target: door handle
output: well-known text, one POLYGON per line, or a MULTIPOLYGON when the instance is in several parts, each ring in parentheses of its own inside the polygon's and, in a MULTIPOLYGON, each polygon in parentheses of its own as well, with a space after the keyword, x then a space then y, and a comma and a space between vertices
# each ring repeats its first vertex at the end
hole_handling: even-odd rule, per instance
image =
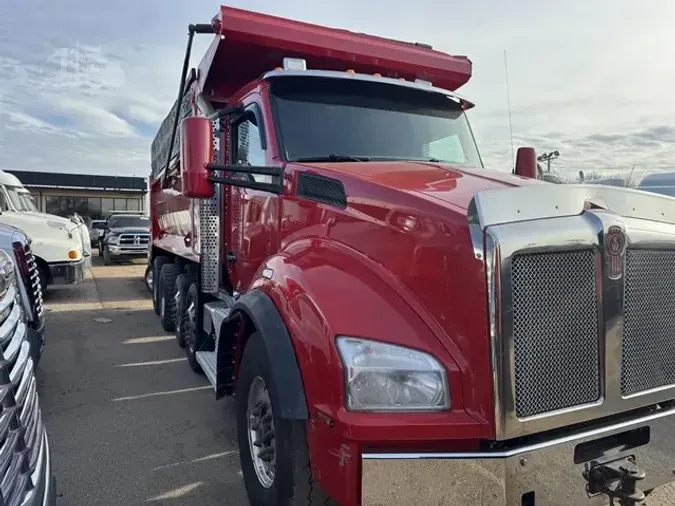
POLYGON ((226 259, 228 263, 233 264, 235 264, 237 260, 236 255, 237 254, 233 251, 229 251, 226 255, 226 259))

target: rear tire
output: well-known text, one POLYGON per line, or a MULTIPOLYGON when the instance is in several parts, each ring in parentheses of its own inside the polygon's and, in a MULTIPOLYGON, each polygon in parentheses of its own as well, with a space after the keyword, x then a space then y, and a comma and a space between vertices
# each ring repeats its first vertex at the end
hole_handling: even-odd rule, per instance
POLYGON ((103 259, 104 265, 109 266, 112 262, 108 246, 104 246, 103 251, 103 259))
POLYGON ((153 288, 152 292, 153 308, 156 314, 159 315, 160 314, 158 290, 159 280, 159 276, 162 266, 166 264, 171 262, 171 258, 163 256, 159 256, 154 259, 152 263, 153 269, 153 288))
POLYGON ((188 362, 193 371, 199 373, 203 373, 202 369, 196 359, 196 340, 199 330, 197 327, 198 292, 196 283, 192 283, 189 288, 185 300, 185 311, 183 316, 185 320, 183 333, 184 337, 185 349, 188 362))
POLYGON ((261 336, 256 332, 248 339, 241 363, 236 393, 236 416, 241 469, 251 506, 307 506, 336 504, 318 488, 311 471, 307 438, 306 421, 281 419, 272 410, 274 392, 285 386, 272 384, 269 359, 261 336), (272 464, 266 466, 265 459, 273 459, 272 464), (253 445, 254 440, 262 446, 253 445), (272 475, 268 472, 273 468, 272 475), (258 395, 262 389, 263 395, 258 395))
POLYGON ((177 287, 176 280, 181 270, 179 265, 174 263, 169 263, 162 266, 160 273, 158 290, 159 294, 160 318, 161 325, 165 331, 174 331, 176 322, 176 302, 175 298, 177 287))
POLYGON ((178 296, 176 307, 176 318, 175 333, 178 344, 181 348, 185 348, 185 329, 187 317, 187 306, 186 301, 188 292, 191 285, 196 282, 196 278, 191 272, 184 272, 179 274, 176 280, 176 284, 178 296))

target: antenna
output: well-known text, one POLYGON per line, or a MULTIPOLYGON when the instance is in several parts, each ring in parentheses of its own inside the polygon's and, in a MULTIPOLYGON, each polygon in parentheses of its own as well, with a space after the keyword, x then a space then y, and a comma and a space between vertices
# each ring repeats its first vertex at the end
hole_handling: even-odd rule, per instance
POLYGON ((510 95, 508 75, 507 60, 507 52, 504 48, 504 65, 506 88, 506 93, 508 113, 510 136, 512 160, 512 167, 515 167, 515 153, 513 139, 513 131, 511 113, 510 95))

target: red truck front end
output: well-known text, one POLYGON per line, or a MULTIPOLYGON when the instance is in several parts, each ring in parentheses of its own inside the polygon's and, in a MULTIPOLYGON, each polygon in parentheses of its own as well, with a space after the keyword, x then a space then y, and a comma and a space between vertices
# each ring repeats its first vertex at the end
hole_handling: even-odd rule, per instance
POLYGON ((193 369, 205 373, 218 397, 235 394, 242 471, 251 502, 254 506, 336 504, 347 506, 393 506, 453 504, 511 506, 637 504, 653 489, 674 480, 675 350, 671 313, 675 304, 675 288, 666 266, 675 261, 675 200, 619 188, 548 184, 522 175, 537 175, 533 150, 520 150, 515 175, 485 170, 464 111, 473 105, 452 91, 470 79, 471 62, 429 48, 224 8, 210 25, 191 25, 191 32, 214 32, 214 42, 199 68, 181 84, 181 97, 153 146, 152 188, 154 300, 165 328, 174 329, 193 369))

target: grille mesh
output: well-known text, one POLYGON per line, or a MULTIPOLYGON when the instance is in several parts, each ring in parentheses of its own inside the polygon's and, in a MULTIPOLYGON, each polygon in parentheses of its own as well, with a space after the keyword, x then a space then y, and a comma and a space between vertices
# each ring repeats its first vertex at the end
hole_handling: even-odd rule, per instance
POLYGON ((629 395, 651 389, 675 384, 675 250, 634 250, 628 249, 626 255, 626 266, 621 386, 623 395, 629 395))
POLYGON ((601 395, 599 333, 595 259, 592 250, 528 254, 515 255, 512 260, 513 334, 514 339, 516 415, 522 418, 597 401, 601 395))

